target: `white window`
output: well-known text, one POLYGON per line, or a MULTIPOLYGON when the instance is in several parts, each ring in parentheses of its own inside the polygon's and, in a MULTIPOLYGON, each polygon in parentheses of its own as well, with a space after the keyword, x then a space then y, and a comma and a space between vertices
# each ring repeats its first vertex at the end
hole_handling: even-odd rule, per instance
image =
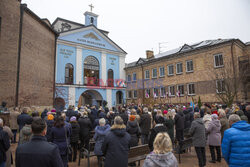
POLYGON ((152 78, 157 78, 157 68, 153 68, 152 71, 152 78))
POLYGON ((175 66, 171 65, 166 66, 168 67, 168 74, 169 76, 174 75, 174 67, 175 66))
POLYGON ((131 75, 129 75, 131 74, 127 75, 127 82, 131 82, 131 75))
POLYGON ((150 75, 149 70, 146 70, 145 73, 145 79, 149 79, 150 77, 150 75))
POLYGON ((188 60, 187 62, 186 60, 186 72, 193 72, 193 61, 192 60, 188 60))
POLYGON ((225 81, 223 80, 216 80, 216 92, 219 93, 224 93, 225 91, 225 81))
POLYGON ((137 90, 134 90, 133 93, 133 98, 137 98, 137 90))
POLYGON ((160 96, 162 97, 166 96, 166 91, 165 87, 161 87, 160 90, 160 96))
POLYGON ((136 81, 136 73, 133 73, 133 81, 136 81))
POLYGON ((180 96, 184 96, 184 85, 177 85, 177 92, 178 92, 180 96))
POLYGON ((158 88, 154 88, 153 90, 154 94, 154 97, 158 97, 159 95, 159 93, 158 88))
POLYGON ((128 91, 128 99, 131 99, 132 97, 132 91, 128 91))
POLYGON ((223 67, 224 63, 223 62, 223 58, 222 54, 218 54, 214 55, 214 67, 223 67))
POLYGON ((150 89, 146 89, 145 92, 145 97, 148 98, 150 97, 150 89))
POLYGON ((176 66, 176 74, 182 74, 183 70, 182 65, 182 63, 177 63, 176 66))
POLYGON ((187 84, 188 94, 189 95, 195 95, 195 87, 193 83, 189 83, 191 84, 187 84))
POLYGON ((164 67, 160 67, 159 69, 160 77, 166 76, 165 75, 165 68, 164 67))
POLYGON ((172 97, 170 96, 175 96, 175 86, 170 86, 168 87, 169 89, 169 96, 172 97))

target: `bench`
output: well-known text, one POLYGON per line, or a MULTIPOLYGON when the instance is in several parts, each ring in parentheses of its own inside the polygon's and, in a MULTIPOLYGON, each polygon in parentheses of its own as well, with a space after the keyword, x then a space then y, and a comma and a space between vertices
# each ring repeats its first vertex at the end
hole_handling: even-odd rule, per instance
POLYGON ((141 145, 133 147, 130 148, 128 155, 128 163, 136 162, 137 161, 139 162, 138 166, 140 166, 140 160, 144 160, 146 157, 148 153, 149 155, 150 151, 148 146, 147 144, 145 145, 141 145))
POLYGON ((179 142, 178 149, 177 149, 179 156, 179 163, 181 163, 181 155, 180 154, 185 150, 192 147, 193 145, 192 138, 189 138, 185 139, 179 142))

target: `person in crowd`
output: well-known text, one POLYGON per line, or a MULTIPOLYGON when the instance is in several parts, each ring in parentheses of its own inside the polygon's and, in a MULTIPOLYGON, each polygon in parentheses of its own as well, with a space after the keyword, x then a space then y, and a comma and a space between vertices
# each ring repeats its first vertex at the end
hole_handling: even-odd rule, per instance
POLYGON ((229 116, 233 114, 232 110, 230 108, 226 108, 225 111, 227 118, 229 118, 229 116))
POLYGON ((148 108, 146 107, 143 108, 143 113, 141 114, 139 124, 141 131, 141 143, 144 144, 148 144, 149 136, 149 134, 151 126, 151 117, 148 113, 148 108))
POLYGON ((246 111, 245 110, 245 115, 246 115, 248 119, 248 123, 250 123, 250 105, 247 105, 245 109, 246 111))
POLYGON ((152 152, 148 155, 147 156, 144 162, 143 167, 178 167, 178 163, 176 158, 172 152, 172 143, 170 138, 168 134, 166 133, 160 133, 162 132, 158 133, 154 141, 154 145, 153 143, 154 148, 153 152, 152 152))
POLYGON ((165 116, 164 124, 167 129, 167 132, 170 138, 171 138, 172 144, 174 143, 174 123, 175 125, 174 121, 173 114, 172 112, 166 112, 168 113, 163 115, 165 116))
POLYGON ((41 114, 41 118, 44 119, 45 119, 46 115, 47 117, 48 109, 46 107, 43 112, 41 114))
MULTIPOLYGON (((68 132, 69 132, 69 136, 70 136, 72 132, 72 128, 70 123, 66 121, 66 114, 64 113, 62 113, 61 116, 64 120, 65 126, 66 127, 68 132)), ((68 142, 69 142, 68 145, 70 143, 70 139, 68 142)), ((71 117, 70 116, 70 118, 71 118, 71 117)))
MULTIPOLYGON (((6 152, 6 158, 5 167, 11 167, 11 148, 9 148, 6 152)), ((10 142, 13 137, 13 134, 10 128, 11 127, 9 127, 5 125, 3 127, 3 131, 7 132, 9 137, 9 140, 10 142)))
POLYGON ((69 137, 69 132, 65 125, 64 118, 62 116, 55 118, 54 126, 51 130, 51 142, 52 142, 58 146, 60 153, 61 158, 63 162, 64 167, 67 167, 68 163, 68 144, 67 140, 69 137))
POLYGON ((155 127, 151 130, 151 132, 149 140, 149 147, 152 152, 154 148, 153 147, 153 143, 155 138, 159 132, 167 132, 167 129, 164 125, 164 118, 161 116, 156 116, 155 119, 155 125, 156 123, 155 127))
POLYGON ((3 101, 2 102, 2 103, 0 107, 0 112, 4 112, 8 111, 8 108, 5 106, 7 106, 7 102, 3 101))
POLYGON ((105 110, 100 110, 99 115, 98 113, 98 117, 99 118, 95 119, 93 127, 93 130, 98 124, 99 126, 99 120, 102 118, 104 118, 107 124, 108 122, 108 120, 106 120, 106 115, 104 111, 105 110))
POLYGON ((122 107, 121 112, 119 115, 123 120, 124 124, 126 125, 128 120, 128 116, 125 111, 126 111, 124 107, 123 109, 122 107))
POLYGON ((46 135, 47 141, 51 142, 51 131, 54 126, 54 116, 51 114, 50 113, 47 117, 46 124, 47 122, 47 131, 46 135))
POLYGON ((17 122, 19 126, 19 131, 21 131, 21 130, 25 124, 26 120, 28 120, 32 117, 29 115, 28 114, 28 108, 24 107, 26 108, 23 108, 22 112, 17 118, 17 122))
POLYGON ((199 112, 195 112, 194 115, 194 120, 191 125, 189 132, 192 137, 192 141, 195 148, 196 154, 198 159, 199 167, 203 167, 206 166, 206 150, 205 152, 206 141, 205 128, 203 120, 200 116, 200 114, 199 112))
POLYGON ((7 157, 6 156, 6 152, 9 150, 10 146, 10 142, 9 137, 7 132, 3 130, 3 121, 0 117, 0 167, 5 167, 5 165, 7 157))
POLYGON ((136 121, 139 122, 140 120, 140 116, 138 114, 136 109, 132 109, 130 115, 135 115, 136 117, 136 121))
POLYGON ((16 143, 16 135, 18 130, 17 117, 21 114, 18 112, 18 108, 16 107, 15 109, 10 112, 10 118, 9 123, 10 121, 10 127, 13 134, 13 137, 11 142, 14 143, 16 143))
POLYGON ((244 113, 242 110, 238 110, 237 112, 236 110, 236 114, 240 116, 241 120, 243 120, 247 122, 248 122, 248 118, 244 113))
POLYGON ((114 120, 114 124, 111 128, 110 132, 106 135, 104 141, 102 145, 102 151, 105 157, 105 163, 104 167, 127 167, 128 165, 128 158, 129 146, 130 136, 126 131, 126 127, 124 124, 123 120, 120 116, 116 116, 114 120))
POLYGON ((84 111, 86 112, 83 112, 82 116, 78 119, 78 123, 80 127, 80 135, 81 147, 83 147, 87 149, 88 151, 89 149, 89 144, 90 136, 90 132, 92 129, 92 125, 90 119, 88 117, 88 112, 84 111))
POLYGON ((208 161, 211 163, 216 163, 216 161, 221 162, 221 148, 220 150, 221 142, 221 134, 220 129, 221 131, 221 125, 219 120, 218 119, 218 115, 216 114, 212 114, 211 116, 212 120, 209 124, 207 129, 206 130, 208 134, 208 143, 210 150, 212 160, 208 161), (217 160, 215 154, 215 150, 216 148, 217 158, 217 160))
POLYGON ((107 123, 106 125, 106 120, 103 118, 102 117, 99 121, 99 125, 97 127, 96 125, 94 137, 95 143, 94 152, 96 156, 97 154, 98 163, 98 167, 101 167, 102 166, 101 161, 101 157, 103 154, 101 148, 104 141, 106 134, 110 131, 110 127, 107 123))
POLYGON ((23 144, 30 141, 32 137, 33 134, 32 133, 31 125, 33 120, 31 116, 30 118, 29 118, 25 120, 25 125, 21 130, 19 134, 19 144, 23 144))
MULTIPOLYGON (((69 121, 71 117, 74 116, 76 117, 78 113, 76 111, 74 111, 74 109, 72 105, 71 105, 68 107, 68 110, 66 111, 66 115, 68 119, 67 121, 69 121)), ((66 117, 65 118, 66 118, 66 117)), ((65 120, 66 120, 66 119, 65 120)))
POLYGON ((30 142, 28 142, 24 144, 18 146, 16 150, 16 163, 15 161, 16 167, 63 167, 63 163, 57 145, 47 142, 45 135, 46 135, 46 121, 41 118, 35 118, 33 121, 31 126, 33 134, 34 134, 30 142))
POLYGON ((33 111, 31 115, 33 117, 31 118, 38 117, 39 117, 39 112, 35 110, 36 111, 33 111))
POLYGON ((224 135, 221 147, 222 147, 222 154, 225 160, 230 167, 237 166, 250 166, 250 125, 245 121, 241 121, 240 117, 236 114, 233 114, 229 116, 229 124, 231 128, 227 129, 224 133, 224 135))
POLYGON ((77 153, 78 143, 79 139, 80 127, 75 116, 72 116, 70 119, 70 123, 72 128, 72 132, 70 136, 70 144, 73 150, 73 162, 75 162, 77 157, 77 153))
POLYGON ((211 115, 211 110, 210 109, 206 109, 208 110, 206 111, 204 116, 203 119, 204 124, 206 129, 207 129, 209 124, 212 120, 211 115))
POLYGON ((176 137, 177 141, 179 142, 183 140, 184 140, 184 127, 185 117, 183 113, 182 109, 179 108, 177 111, 177 114, 176 114, 174 119, 175 121, 176 137))
POLYGON ((219 109, 218 112, 219 118, 221 125, 221 140, 222 140, 224 135, 224 131, 228 129, 229 127, 229 123, 227 118, 226 115, 225 111, 223 109, 219 109))

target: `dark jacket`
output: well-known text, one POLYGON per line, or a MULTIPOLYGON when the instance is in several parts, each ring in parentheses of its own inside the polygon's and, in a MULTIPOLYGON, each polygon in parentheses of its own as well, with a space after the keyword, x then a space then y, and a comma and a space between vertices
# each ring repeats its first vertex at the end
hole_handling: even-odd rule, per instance
POLYGON ((47 132, 45 137, 46 137, 48 142, 51 142, 51 130, 54 125, 54 120, 48 120, 46 121, 47 125, 47 132))
POLYGON ((153 150, 153 143, 155 138, 159 132, 167 132, 167 128, 162 124, 156 124, 156 125, 151 131, 149 142, 149 147, 152 152, 153 150))
POLYGON ((69 121, 72 116, 78 117, 77 116, 78 112, 70 109, 69 108, 66 112, 66 116, 68 117, 69 121))
POLYGON ((70 142, 73 143, 78 143, 79 139, 80 127, 78 123, 79 122, 71 122, 72 132, 70 136, 70 142))
POLYGON ((141 134, 143 134, 148 135, 150 131, 151 125, 151 116, 147 113, 143 113, 142 115, 141 113, 140 119, 140 123, 139 123, 141 130, 141 134))
POLYGON ((176 127, 175 125, 176 130, 183 130, 184 128, 185 117, 182 111, 178 111, 180 112, 176 112, 178 113, 176 114, 174 120, 175 118, 175 123, 176 127))
POLYGON ((165 119, 164 125, 166 126, 168 135, 170 136, 172 143, 174 140, 174 119, 170 118, 169 119, 165 119))
POLYGON ((126 125, 127 125, 128 117, 128 115, 124 112, 125 113, 120 113, 119 116, 123 119, 123 123, 126 125))
POLYGON ((139 138, 141 133, 140 130, 139 126, 136 120, 132 121, 129 121, 128 120, 126 129, 128 133, 129 133, 131 138, 129 142, 130 147, 138 146, 139 138))
POLYGON ((63 167, 63 163, 60 155, 58 147, 55 144, 47 142, 45 137, 41 136, 33 136, 30 142, 23 144, 18 146, 16 152, 16 167, 63 167))
POLYGON ((90 119, 87 117, 81 117, 78 119, 78 123, 80 127, 80 138, 84 138, 89 137, 91 129, 92 129, 92 127, 90 119))
POLYGON ((226 116, 221 118, 220 117, 221 128, 220 132, 221 130, 221 139, 223 139, 224 134, 225 133, 223 132, 229 128, 229 122, 226 116))
POLYGON ((0 163, 5 162, 6 160, 6 152, 10 147, 9 137, 7 132, 3 131, 3 129, 4 128, 0 127, 0 163))
POLYGON ((104 125, 106 126, 97 126, 95 129, 95 133, 94 137, 95 143, 94 151, 95 155, 103 155, 101 148, 105 138, 106 134, 110 131, 110 126, 108 125, 104 125))
POLYGON ((44 110, 41 114, 41 118, 44 119, 47 115, 48 111, 49 110, 45 109, 44 110))
POLYGON ((17 118, 17 122, 19 126, 19 131, 21 131, 21 130, 25 124, 27 120, 31 119, 32 117, 29 115, 25 113, 20 114, 17 118))
POLYGON ((69 131, 68 133, 67 128, 63 127, 60 128, 54 127, 51 130, 51 142, 52 142, 58 146, 60 153, 60 155, 66 155, 67 153, 67 149, 66 134, 68 139, 69 135, 69 131))
POLYGON ((191 112, 193 111, 188 110, 184 110, 183 112, 185 116, 184 127, 184 129, 188 129, 191 127, 191 123, 192 117, 191 119, 192 115, 191 112))
POLYGON ((189 131, 189 132, 192 137, 192 139, 194 147, 205 147, 206 145, 206 141, 205 128, 204 123, 202 118, 198 118, 196 119, 192 122, 191 127, 189 131))
POLYGON ((129 147, 130 135, 127 133, 125 128, 123 129, 118 129, 114 128, 116 129, 111 129, 109 133, 106 136, 102 145, 102 151, 105 157, 105 163, 104 167, 127 167, 128 165, 128 157, 129 147))

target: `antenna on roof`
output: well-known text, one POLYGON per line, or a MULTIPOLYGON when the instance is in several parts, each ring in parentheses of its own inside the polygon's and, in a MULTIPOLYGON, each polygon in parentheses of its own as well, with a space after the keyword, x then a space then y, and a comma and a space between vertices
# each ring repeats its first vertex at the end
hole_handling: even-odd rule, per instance
POLYGON ((159 44, 159 54, 163 52, 162 49, 166 48, 165 49, 168 47, 165 45, 169 42, 162 42, 160 43, 159 44))

